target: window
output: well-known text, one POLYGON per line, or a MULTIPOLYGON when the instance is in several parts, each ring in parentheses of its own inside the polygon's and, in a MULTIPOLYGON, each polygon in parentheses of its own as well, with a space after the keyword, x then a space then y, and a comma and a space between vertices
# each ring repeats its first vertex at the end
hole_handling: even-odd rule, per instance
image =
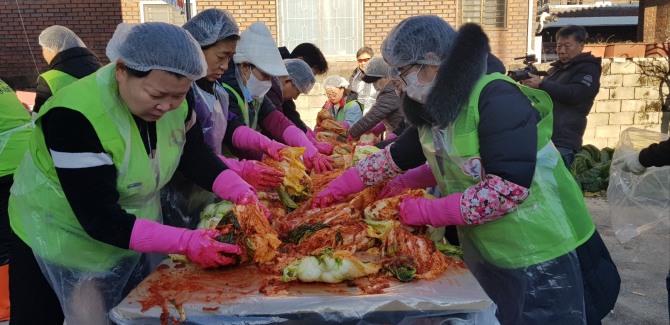
MULTIPOLYGON (((186 12, 183 13, 178 9, 168 4, 164 1, 140 1, 140 16, 141 22, 163 22, 181 26, 186 22, 186 12)), ((195 0, 190 0, 191 10, 191 16, 195 16, 195 0)))
POLYGON ((506 28, 506 0, 470 0, 468 1, 463 1, 462 9, 463 11, 463 21, 467 23, 471 22, 480 24, 484 27, 493 28, 506 28))
POLYGON ((280 14, 278 18, 280 33, 279 44, 287 47, 290 51, 301 43, 308 42, 316 44, 327 57, 354 57, 356 52, 363 44, 363 25, 362 20, 363 0, 279 0, 280 14))

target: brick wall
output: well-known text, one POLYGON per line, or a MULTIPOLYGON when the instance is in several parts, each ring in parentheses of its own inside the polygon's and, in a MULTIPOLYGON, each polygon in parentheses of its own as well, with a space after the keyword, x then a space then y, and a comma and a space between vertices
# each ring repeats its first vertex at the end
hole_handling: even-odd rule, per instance
POLYGON ((640 0, 640 11, 638 24, 638 39, 643 42, 652 43, 670 42, 670 2, 667 0, 640 0))
POLYGON ((54 24, 66 26, 75 32, 96 55, 103 59, 106 45, 116 26, 122 20, 120 3, 116 1, 96 0, 34 0, 30 1, 18 1, 18 9, 15 1, 0 1, 0 34, 2 34, 2 45, 0 49, 0 78, 17 88, 29 88, 34 86, 39 71, 43 71, 47 65, 42 56, 41 48, 38 43, 38 37, 42 30, 54 24))

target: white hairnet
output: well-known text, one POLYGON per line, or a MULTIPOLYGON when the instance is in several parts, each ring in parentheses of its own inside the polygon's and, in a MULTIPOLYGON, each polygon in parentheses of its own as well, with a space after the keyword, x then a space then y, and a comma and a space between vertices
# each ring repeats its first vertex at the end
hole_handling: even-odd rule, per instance
POLYGON ((75 47, 86 47, 83 41, 72 31, 66 27, 58 25, 53 25, 43 30, 38 37, 38 41, 41 46, 49 49, 57 53, 75 47))
POLYGON ((402 21, 390 31, 386 38, 381 45, 382 56, 391 67, 397 68, 412 64, 418 64, 439 65, 444 60, 446 60, 451 50, 453 42, 457 36, 457 31, 440 17, 432 15, 424 15, 418 16, 410 17, 402 21))
POLYGON ((183 28, 187 30, 195 39, 199 43, 201 47, 207 46, 215 43, 220 40, 225 39, 231 36, 239 35, 239 29, 233 17, 229 12, 219 9, 206 9, 195 16, 183 25, 183 28))
POLYGON ((168 71, 185 76, 193 81, 199 79, 206 75, 207 65, 203 53, 195 39, 185 29, 167 23, 155 22, 135 24, 120 23, 117 27, 114 34, 108 44, 105 53, 112 62, 122 60, 127 67, 140 71, 149 71, 153 69, 168 71))
POLYGON ((324 88, 332 87, 339 88, 343 87, 345 88, 349 86, 349 82, 345 79, 342 77, 338 75, 331 75, 325 79, 323 84, 324 88))
POLYGON ((389 66, 382 57, 374 57, 365 65, 365 75, 373 77, 387 77, 391 76, 390 72, 390 68, 389 66))
POLYGON ((316 81, 315 77, 311 69, 308 64, 304 61, 300 59, 285 59, 283 61, 289 76, 298 89, 301 93, 306 94, 311 90, 314 85, 316 81))
POLYGON ((288 75, 280 54, 276 43, 270 31, 266 25, 260 22, 256 22, 249 26, 246 30, 241 33, 233 60, 237 65, 246 62, 253 64, 262 71, 272 76, 286 76, 288 75))

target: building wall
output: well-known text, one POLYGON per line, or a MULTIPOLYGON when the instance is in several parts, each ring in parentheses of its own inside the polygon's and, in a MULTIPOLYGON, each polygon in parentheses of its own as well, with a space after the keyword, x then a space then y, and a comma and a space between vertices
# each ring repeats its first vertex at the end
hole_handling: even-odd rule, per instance
POLYGON ((670 42, 670 3, 666 0, 642 0, 640 4, 641 11, 638 32, 639 39, 644 42, 653 43, 670 42))
POLYGON ((16 1, 0 1, 0 32, 2 36, 2 45, 0 49, 0 77, 14 87, 23 88, 29 88, 34 86, 39 71, 43 71, 47 66, 42 56, 41 48, 38 43, 38 37, 43 29, 56 24, 66 26, 75 32, 95 54, 104 59, 104 52, 108 41, 118 23, 122 22, 121 5, 118 1, 94 0, 34 0, 30 1, 18 1, 18 8, 16 1))
MULTIPOLYGON (((658 90, 658 82, 642 76, 640 65, 649 63, 668 71, 668 58, 650 59, 641 59, 627 60, 618 58, 616 59, 603 59, 602 64, 601 88, 588 117, 587 125, 583 139, 585 144, 593 144, 599 148, 616 146, 621 132, 629 127, 634 127, 668 133, 670 122, 670 112, 661 112, 661 101, 658 90)), ((303 120, 308 126, 313 127, 316 122, 316 115, 326 100, 322 85, 317 83, 309 95, 299 97, 296 104, 303 120)), ((537 69, 548 70, 549 64, 539 64, 537 69)), ((663 87, 664 95, 670 94, 668 87, 663 87)), ((670 101, 670 96, 664 100, 670 101)))

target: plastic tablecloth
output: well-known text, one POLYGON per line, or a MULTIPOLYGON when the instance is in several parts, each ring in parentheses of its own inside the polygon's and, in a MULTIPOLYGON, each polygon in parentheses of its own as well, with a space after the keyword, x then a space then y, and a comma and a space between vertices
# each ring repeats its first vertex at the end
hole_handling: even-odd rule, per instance
POLYGON ((495 315, 496 307, 467 269, 450 269, 435 280, 404 283, 394 281, 380 294, 364 294, 359 288, 342 283, 336 284, 292 283, 280 293, 268 295, 259 292, 259 288, 264 287, 269 276, 262 273, 254 266, 241 266, 220 270, 201 270, 191 265, 177 264, 167 259, 128 295, 122 302, 110 311, 110 319, 119 324, 161 324, 161 314, 163 314, 163 323, 169 323, 180 318, 176 305, 182 305, 186 320, 182 324, 419 324, 498 324, 495 315))

